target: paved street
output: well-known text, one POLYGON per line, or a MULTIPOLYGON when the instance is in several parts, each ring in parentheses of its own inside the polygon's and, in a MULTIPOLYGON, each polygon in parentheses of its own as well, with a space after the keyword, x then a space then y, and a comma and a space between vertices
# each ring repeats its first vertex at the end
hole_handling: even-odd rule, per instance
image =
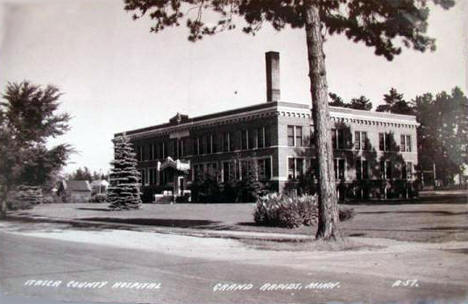
POLYGON ((98 301, 154 303, 310 303, 334 301, 350 302, 355 301, 374 302, 431 299, 466 300, 468 269, 467 242, 457 242, 438 244, 417 244, 379 239, 373 239, 374 248, 345 251, 286 252, 254 249, 236 240, 200 238, 144 232, 107 230, 67 229, 55 224, 30 227, 25 224, 17 226, 11 223, 0 223, 0 291, 12 295, 37 296, 50 299, 85 302, 98 301), (213 290, 228 287, 248 290, 213 290), (234 283, 239 285, 220 286, 234 283))

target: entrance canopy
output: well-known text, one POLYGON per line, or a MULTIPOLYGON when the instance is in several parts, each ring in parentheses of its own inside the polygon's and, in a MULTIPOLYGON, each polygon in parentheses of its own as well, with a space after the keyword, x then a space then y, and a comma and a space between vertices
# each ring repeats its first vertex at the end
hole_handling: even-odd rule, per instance
POLYGON ((166 169, 168 168, 172 168, 178 171, 186 172, 190 170, 190 162, 188 161, 182 161, 178 159, 176 160, 174 160, 170 157, 168 157, 161 163, 160 168, 161 171, 166 169))

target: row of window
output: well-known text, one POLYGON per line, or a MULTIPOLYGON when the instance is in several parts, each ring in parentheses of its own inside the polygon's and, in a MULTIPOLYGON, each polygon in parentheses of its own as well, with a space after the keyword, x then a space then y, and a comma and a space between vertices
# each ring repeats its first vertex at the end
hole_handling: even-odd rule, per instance
POLYGON ((259 180, 267 180, 271 179, 271 158, 262 158, 260 159, 253 159, 237 161, 227 161, 222 163, 222 167, 218 169, 218 163, 213 163, 195 164, 193 167, 193 180, 202 180, 208 177, 212 177, 221 182, 246 179, 250 175, 259 180))
MULTIPOLYGON (((394 165, 392 161, 386 160, 388 161, 382 160, 380 163, 380 178, 383 179, 401 178, 402 179, 411 179, 413 176, 413 166, 412 162, 405 162, 399 165, 399 172, 394 172, 394 165)), ((357 158, 355 162, 355 171, 357 180, 362 180, 369 179, 369 164, 367 160, 359 158, 357 158)), ((346 164, 345 159, 341 158, 334 158, 334 166, 335 178, 337 181, 341 180, 345 180, 346 170, 346 164)))
POLYGON ((225 132, 221 134, 215 133, 207 134, 190 139, 188 138, 174 139, 147 144, 136 144, 135 148, 137 160, 141 161, 163 159, 169 156, 175 158, 180 158, 192 155, 198 155, 211 154, 221 152, 230 152, 240 150, 263 148, 271 146, 271 133, 269 127, 259 127, 257 128, 245 129, 235 132, 225 132), (191 152, 187 150, 189 139, 193 144, 191 152))
MULTIPOLYGON (((411 135, 404 134, 400 135, 400 146, 398 147, 395 141, 392 133, 379 133, 379 151, 395 151, 399 150, 402 152, 412 152, 412 144, 411 135)), ((351 134, 347 135, 346 133, 346 129, 340 128, 342 129, 332 129, 332 144, 334 149, 341 150, 348 149, 351 147, 350 140, 351 134)), ((354 131, 354 150, 369 150, 370 146, 368 135, 367 131, 354 131)))
MULTIPOLYGON (((381 161, 380 166, 380 178, 385 179, 399 178, 406 179, 412 178, 413 174, 413 166, 412 162, 407 162, 400 165, 400 170, 399 175, 393 170, 392 161, 381 161)), ((311 163, 314 160, 301 158, 292 158, 288 158, 288 179, 295 179, 302 175, 313 166, 317 166, 311 163)), ((369 164, 367 160, 358 157, 355 161, 355 172, 357 180, 362 180, 369 179, 369 164)), ((346 172, 346 162, 344 158, 334 158, 334 164, 335 180, 345 180, 346 172)))

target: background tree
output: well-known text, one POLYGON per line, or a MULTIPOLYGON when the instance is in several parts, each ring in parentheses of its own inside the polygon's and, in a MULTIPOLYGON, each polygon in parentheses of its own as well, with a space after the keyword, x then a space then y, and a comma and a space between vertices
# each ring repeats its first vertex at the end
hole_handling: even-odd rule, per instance
POLYGON ((360 110, 364 110, 369 111, 372 109, 372 104, 369 99, 364 96, 360 96, 359 98, 353 98, 350 103, 349 108, 360 110))
POLYGON ((413 114, 412 108, 408 102, 403 98, 403 94, 398 93, 395 88, 391 88, 388 94, 384 94, 384 100, 385 104, 379 105, 376 109, 377 112, 388 112, 396 114, 404 114, 409 115, 413 114))
POLYGON ((418 145, 419 165, 423 171, 431 171, 435 166, 437 179, 441 180, 446 184, 452 183, 455 175, 461 173, 464 165, 468 165, 467 145, 468 141, 468 117, 467 113, 468 99, 460 89, 456 87, 452 90, 451 95, 444 91, 439 93, 434 97, 432 94, 428 93, 418 96, 412 101, 413 110, 420 125, 418 128, 418 145))
POLYGON ((70 174, 67 175, 67 179, 72 180, 88 180, 89 182, 102 179, 107 179, 107 175, 95 171, 91 172, 85 165, 85 167, 76 169, 75 171, 70 174))
POLYGON ((110 185, 107 191, 107 199, 110 204, 110 209, 121 210, 138 209, 142 203, 140 195, 140 174, 136 168, 137 164, 136 155, 130 142, 127 136, 119 136, 113 139, 114 145, 114 159, 111 163, 112 167, 110 175, 110 185))
POLYGON ((85 166, 86 167, 76 169, 73 173, 71 173, 68 177, 69 180, 86 180, 90 182, 93 180, 93 175, 87 167, 85 166))
MULTIPOLYGON (((195 41, 200 39, 205 35, 212 35, 220 31, 234 29, 236 16, 243 18, 246 23, 242 30, 246 33, 255 34, 266 21, 277 30, 282 30, 287 25, 293 28, 305 28, 308 57, 311 99, 319 172, 319 214, 317 238, 332 239, 339 236, 337 199, 333 169, 333 151, 331 141, 328 102, 328 91, 323 44, 325 34, 345 34, 347 38, 357 42, 363 42, 368 46, 375 48, 375 54, 383 56, 389 60, 401 53, 401 45, 420 51, 435 48, 435 41, 425 35, 429 13, 426 0, 397 0, 393 1, 371 0, 306 0, 302 1, 280 0, 158 0, 125 0, 125 9, 133 12, 134 20, 147 15, 155 21, 150 31, 157 32, 171 26, 179 26, 184 19, 189 31, 188 40, 195 41), (206 11, 217 13, 219 17, 217 22, 205 21, 206 11)), ((454 4, 454 0, 433 0, 434 4, 449 8, 454 4)))
POLYGON ((61 95, 58 89, 50 85, 44 88, 25 81, 20 83, 8 83, 5 91, 2 96, 4 101, 0 103, 0 171, 1 201, 0 216, 4 217, 6 213, 6 200, 9 192, 16 189, 19 185, 38 186, 43 186, 64 166, 69 155, 72 151, 71 147, 65 143, 48 149, 46 145, 48 139, 62 135, 69 130, 68 122, 71 117, 67 114, 56 114, 59 104, 58 100, 61 95))
POLYGON ((330 92, 329 94, 329 98, 332 100, 329 102, 329 106, 340 107, 348 107, 348 104, 344 102, 344 101, 341 97, 336 94, 332 92, 330 92))

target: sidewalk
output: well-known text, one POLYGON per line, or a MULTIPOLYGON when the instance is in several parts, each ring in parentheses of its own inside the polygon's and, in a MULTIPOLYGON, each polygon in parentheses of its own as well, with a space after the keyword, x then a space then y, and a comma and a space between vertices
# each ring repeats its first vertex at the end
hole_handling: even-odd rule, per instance
POLYGON ((14 221, 38 223, 48 223, 67 224, 72 227, 97 229, 110 229, 136 231, 161 233, 162 234, 172 234, 196 237, 221 238, 239 240, 258 240, 265 241, 288 242, 305 242, 315 240, 315 236, 311 235, 301 234, 271 233, 248 231, 215 230, 209 229, 184 228, 172 227, 160 227, 123 223, 118 223, 106 222, 78 219, 70 219, 54 217, 49 217, 34 215, 17 215, 8 215, 7 221, 14 221))

